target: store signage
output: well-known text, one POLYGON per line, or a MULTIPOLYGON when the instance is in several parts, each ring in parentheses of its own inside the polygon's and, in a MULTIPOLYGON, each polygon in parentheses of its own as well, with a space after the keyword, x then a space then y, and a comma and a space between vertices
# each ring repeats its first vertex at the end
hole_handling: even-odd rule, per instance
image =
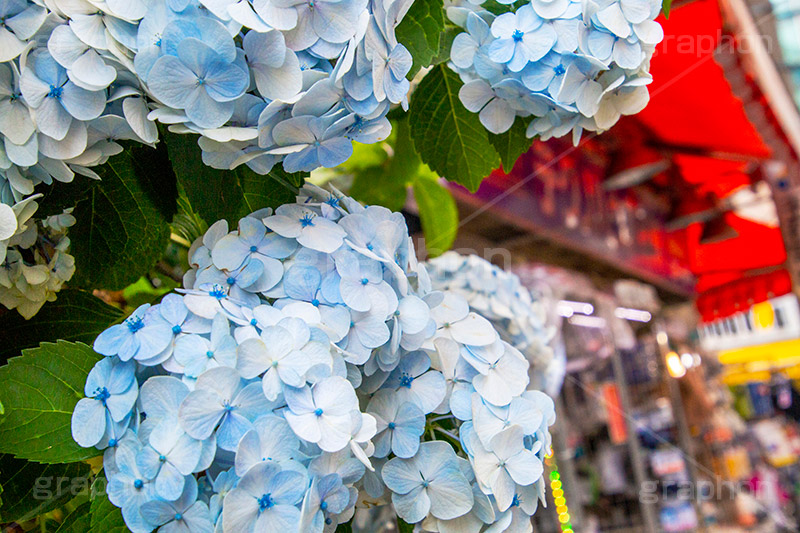
POLYGON ((727 317, 706 323, 697 330, 701 345, 707 351, 725 351, 800 338, 800 308, 797 297, 792 293, 756 304, 746 311, 737 313, 727 317))

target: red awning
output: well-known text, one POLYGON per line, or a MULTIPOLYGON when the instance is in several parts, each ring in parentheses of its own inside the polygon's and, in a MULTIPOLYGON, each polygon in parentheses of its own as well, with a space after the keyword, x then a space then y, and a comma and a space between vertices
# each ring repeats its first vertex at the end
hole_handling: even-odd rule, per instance
MULTIPOLYGON (((659 148, 673 162, 672 172, 680 176, 679 202, 672 216, 684 216, 711 208, 736 190, 752 183, 753 162, 769 157, 771 152, 745 111, 755 105, 763 111, 763 101, 743 102, 736 94, 758 94, 757 88, 736 86, 749 83, 736 59, 733 37, 725 34, 717 0, 697 0, 674 9, 668 20, 661 20, 666 35, 650 65, 654 81, 650 86, 651 102, 640 114, 627 119, 646 130, 648 145, 659 148)), ((726 240, 702 239, 706 222, 692 224, 674 234, 697 280, 698 307, 706 320, 745 309, 756 302, 791 291, 788 274, 782 267, 787 258, 780 229, 742 218, 730 210, 713 222, 727 225, 726 240)))

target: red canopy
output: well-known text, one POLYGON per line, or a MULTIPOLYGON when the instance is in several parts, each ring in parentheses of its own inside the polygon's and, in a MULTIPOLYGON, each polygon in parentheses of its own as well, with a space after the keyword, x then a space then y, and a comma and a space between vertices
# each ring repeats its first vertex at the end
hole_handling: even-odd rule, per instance
MULTIPOLYGON (((668 20, 661 20, 665 31, 665 37, 651 63, 653 82, 650 86, 651 102, 639 115, 627 119, 644 128, 648 137, 647 144, 660 148, 673 162, 673 174, 678 174, 683 184, 675 216, 682 216, 711 208, 737 189, 751 184, 755 163, 770 156, 771 151, 751 121, 754 114, 766 114, 763 102, 755 100, 758 88, 750 84, 736 59, 736 42, 724 32, 719 6, 715 0, 696 0, 674 10, 668 20), (749 94, 752 101, 743 102, 736 94, 749 94)), ((676 233, 690 268, 697 278, 698 307, 706 320, 733 313, 772 296, 777 296, 791 291, 789 276, 782 267, 787 258, 780 228, 744 219, 732 212, 721 214, 731 237, 717 242, 701 243, 704 223, 694 223, 676 233)))

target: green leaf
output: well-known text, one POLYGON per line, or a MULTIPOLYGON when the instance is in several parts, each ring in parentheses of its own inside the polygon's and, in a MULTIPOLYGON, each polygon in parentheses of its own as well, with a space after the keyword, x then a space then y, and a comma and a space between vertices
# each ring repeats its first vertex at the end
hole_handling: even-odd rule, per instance
POLYGON ((441 63, 445 63, 450 60, 452 44, 456 36, 463 31, 460 27, 454 26, 446 26, 446 27, 439 37, 439 47, 436 56, 432 58, 431 65, 437 65, 441 63))
POLYGON ((142 277, 134 283, 126 287, 123 291, 123 297, 128 307, 135 308, 146 303, 154 304, 158 300, 164 295, 170 292, 179 286, 178 282, 164 275, 157 273, 142 277), (158 286, 153 286, 156 281, 158 286))
POLYGON ((0 367, 0 401, 5 407, 5 413, 0 420, 0 452, 43 463, 67 463, 79 461, 99 455, 100 451, 94 448, 83 448, 73 441, 71 433, 71 416, 77 401, 84 396, 83 390, 89 371, 102 357, 85 344, 62 341, 55 343, 43 343, 40 347, 24 350, 22 356, 10 359, 7 365, 0 367))
POLYGON ((507 132, 498 135, 489 133, 489 140, 501 157, 503 168, 506 172, 510 172, 519 156, 526 152, 530 147, 533 140, 526 137, 526 127, 523 122, 519 117, 507 132))
POLYGON ((56 301, 46 303, 32 319, 26 320, 16 313, 6 313, 0 317, 0 361, 4 361, 10 357, 19 355, 22 349, 38 346, 42 342, 53 342, 59 339, 83 342, 90 345, 99 333, 123 317, 123 312, 117 308, 110 305, 88 292, 74 289, 64 289, 58 293, 56 301))
POLYGON ((671 12, 671 8, 672 0, 663 0, 662 7, 662 11, 665 17, 665 18, 669 18, 670 12, 671 12))
POLYGON ((101 474, 96 477, 91 489, 90 528, 85 531, 88 533, 126 533, 129 531, 125 524, 120 509, 113 505, 109 500, 106 493, 106 486, 107 482, 104 475, 101 474))
POLYGON ((91 502, 87 500, 76 508, 65 517, 58 528, 54 533, 86 533, 90 528, 90 514, 91 502))
POLYGON ((72 244, 71 251, 76 261, 76 273, 71 283, 81 286, 119 290, 132 283, 149 270, 162 256, 169 238, 169 220, 165 215, 170 209, 166 200, 156 203, 154 199, 158 194, 172 194, 172 187, 167 187, 165 193, 156 184, 138 175, 142 172, 147 173, 141 162, 136 162, 132 150, 125 150, 97 169, 103 180, 93 186, 86 197, 78 203, 73 213, 77 221, 69 233, 72 244))
POLYGON ((395 31, 397 40, 407 48, 413 59, 413 65, 407 76, 409 80, 423 67, 431 65, 434 57, 439 53, 440 34, 444 31, 445 21, 442 0, 415 0, 395 31))
POLYGON ((3 503, 0 509, 0 522, 22 522, 58 508, 79 494, 88 490, 90 471, 89 465, 85 463, 61 464, 48 465, 16 459, 7 454, 0 456, 0 479, 3 479, 3 503))
POLYGON ((226 219, 231 227, 235 227, 239 219, 256 210, 266 207, 275 207, 294 200, 296 191, 302 184, 307 174, 302 173, 287 174, 279 165, 267 175, 259 175, 245 165, 227 171, 211 168, 203 163, 201 150, 197 144, 197 136, 162 132, 178 181, 183 188, 193 211, 209 225, 221 219, 226 219))
POLYGON ((134 142, 127 142, 124 147, 125 151, 131 154, 135 174, 145 194, 167 222, 171 221, 177 211, 177 200, 178 194, 177 181, 165 142, 160 142, 154 147, 134 142))
POLYGON ((409 524, 404 521, 398 517, 397 520, 398 529, 398 533, 413 533, 414 529, 414 524, 409 524))
POLYGON ((427 177, 420 176, 413 184, 413 190, 425 238, 425 246, 428 253, 431 257, 440 255, 451 247, 455 239, 458 227, 459 218, 455 201, 450 192, 438 180, 438 176, 427 171, 431 174, 427 177))
POLYGON ((335 533, 353 533, 352 522, 346 522, 348 523, 339 524, 336 529, 335 533))
POLYGON ((476 191, 483 178, 500 165, 500 157, 488 139, 488 135, 477 115, 468 111, 459 100, 458 93, 462 83, 456 74, 443 65, 437 65, 423 79, 415 91, 410 104, 409 118, 411 127, 411 135, 421 159, 437 174, 465 186, 472 192, 476 191))
POLYGON ((44 218, 49 216, 62 214, 65 209, 71 208, 76 206, 78 202, 86 198, 91 189, 97 185, 96 180, 80 175, 76 175, 71 182, 65 183, 54 180, 50 185, 43 183, 36 187, 34 193, 41 193, 45 196, 36 200, 39 206, 35 214, 35 218, 44 218))

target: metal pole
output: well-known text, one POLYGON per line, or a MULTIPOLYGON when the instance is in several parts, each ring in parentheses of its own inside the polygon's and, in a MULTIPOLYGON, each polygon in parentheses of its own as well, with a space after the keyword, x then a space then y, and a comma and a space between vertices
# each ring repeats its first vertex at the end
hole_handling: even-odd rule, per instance
MULTIPOLYGON (((607 330, 614 347, 612 351, 611 360, 615 380, 619 393, 621 406, 624 413, 630 417, 631 407, 630 394, 626 380, 621 356, 614 340, 613 328, 609 326, 607 330)), ((627 429, 627 444, 630 452, 635 482, 641 489, 648 480, 645 469, 645 459, 641 448, 636 430, 626 418, 625 422, 627 429)), ((655 503, 640 498, 639 502, 646 533, 659 533, 659 523, 655 503)), ((611 312, 609 320, 615 319, 611 312)))
MULTIPOLYGON (((697 481, 698 477, 694 449, 694 444, 690 434, 683 405, 678 381, 670 376, 665 368, 666 357, 669 352, 668 338, 662 322, 658 321, 653 324, 661 357, 659 368, 662 375, 667 381, 670 399, 678 435, 678 444, 682 451, 687 463, 687 473, 691 487, 698 487, 697 481)), ((703 532, 707 531, 699 499, 694 497, 692 502, 698 519, 698 529, 703 532)))

